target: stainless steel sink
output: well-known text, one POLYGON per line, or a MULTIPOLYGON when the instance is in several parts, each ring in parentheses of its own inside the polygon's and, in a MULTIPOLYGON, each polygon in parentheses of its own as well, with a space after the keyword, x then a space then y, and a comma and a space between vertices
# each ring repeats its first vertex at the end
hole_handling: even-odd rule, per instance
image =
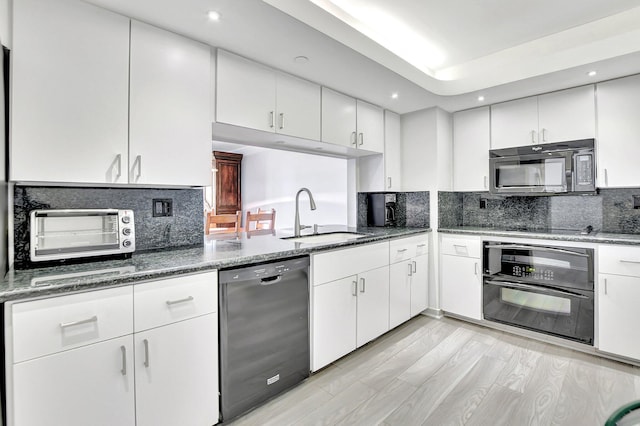
POLYGON ((343 242, 369 236, 366 234, 362 234, 350 232, 335 232, 331 233, 294 237, 286 237, 281 239, 289 241, 300 243, 313 244, 319 244, 334 243, 343 242))

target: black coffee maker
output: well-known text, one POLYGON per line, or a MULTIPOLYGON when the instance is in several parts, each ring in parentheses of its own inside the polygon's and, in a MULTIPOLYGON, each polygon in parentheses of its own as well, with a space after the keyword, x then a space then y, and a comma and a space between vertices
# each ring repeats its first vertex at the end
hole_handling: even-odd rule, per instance
POLYGON ((368 226, 396 226, 396 194, 370 193, 367 196, 367 216, 368 226))

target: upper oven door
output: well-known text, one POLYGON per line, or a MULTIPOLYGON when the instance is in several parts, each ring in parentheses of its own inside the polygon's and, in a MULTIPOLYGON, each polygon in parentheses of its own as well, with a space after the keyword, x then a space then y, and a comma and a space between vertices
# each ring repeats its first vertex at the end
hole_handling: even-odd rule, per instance
POLYGON ((523 283, 538 284, 572 290, 594 291, 593 257, 593 249, 555 246, 539 246, 523 244, 485 241, 484 246, 484 274, 486 278, 507 280, 523 283))
POLYGON ((490 192, 505 194, 544 194, 565 193, 571 190, 572 180, 572 154, 569 150, 559 152, 550 152, 542 154, 522 155, 490 158, 490 192))

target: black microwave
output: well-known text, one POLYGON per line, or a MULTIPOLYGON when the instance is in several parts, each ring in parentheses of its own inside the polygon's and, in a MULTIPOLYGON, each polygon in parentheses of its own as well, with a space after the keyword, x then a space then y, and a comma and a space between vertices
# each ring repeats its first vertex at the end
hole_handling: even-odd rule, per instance
POLYGON ((596 194, 595 177, 595 162, 594 139, 581 140, 490 150, 490 193, 508 195, 549 195, 574 193, 579 194, 596 194))

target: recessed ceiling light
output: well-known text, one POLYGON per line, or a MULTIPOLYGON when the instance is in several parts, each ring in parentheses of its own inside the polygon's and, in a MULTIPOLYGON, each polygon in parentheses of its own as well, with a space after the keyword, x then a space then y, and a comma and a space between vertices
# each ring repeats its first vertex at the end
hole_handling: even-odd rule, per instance
POLYGON ((294 60, 296 63, 303 64, 307 63, 309 60, 309 58, 301 55, 294 58, 294 60))
POLYGON ((480 102, 483 102, 485 99, 485 97, 481 95, 482 96, 478 96, 477 100, 480 102))
POLYGON ((592 77, 596 75, 598 73, 594 70, 590 71, 586 74, 590 77, 592 77))
POLYGON ((391 96, 392 99, 398 99, 398 95, 399 97, 398 93, 393 93, 391 96))
POLYGON ((215 11, 209 11, 208 14, 209 19, 213 21, 219 21, 221 16, 219 12, 215 11))

